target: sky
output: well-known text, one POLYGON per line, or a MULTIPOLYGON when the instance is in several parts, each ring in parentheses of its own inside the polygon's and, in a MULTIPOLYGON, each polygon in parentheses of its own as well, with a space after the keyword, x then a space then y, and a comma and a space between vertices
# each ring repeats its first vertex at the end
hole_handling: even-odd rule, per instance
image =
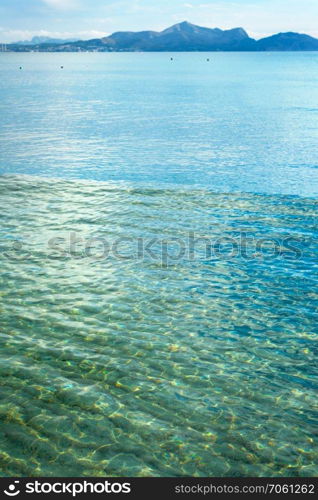
POLYGON ((259 38, 283 31, 295 31, 309 34, 318 38, 318 0, 0 0, 0 42, 10 42, 29 39, 36 35, 64 38, 74 38, 85 39, 101 37, 117 31, 127 30, 134 31, 149 29, 160 31, 173 24, 186 20, 192 23, 213 28, 217 27, 224 29, 242 26, 253 38, 259 38))

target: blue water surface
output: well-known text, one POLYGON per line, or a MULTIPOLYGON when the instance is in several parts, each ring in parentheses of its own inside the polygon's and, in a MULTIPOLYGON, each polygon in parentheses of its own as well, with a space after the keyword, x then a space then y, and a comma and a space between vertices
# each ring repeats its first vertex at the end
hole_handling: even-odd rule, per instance
POLYGON ((171 55, 166 53, 138 53, 20 54, 0 53, 0 83, 1 101, 0 108, 1 152, 0 173, 19 173, 55 177, 206 186, 215 191, 242 191, 313 196, 318 194, 317 160, 318 156, 318 52, 298 53, 180 53, 171 55))
POLYGON ((318 370, 318 223, 318 52, 302 53, 162 53, 0 54, 0 476, 129 476, 268 476, 318 476, 317 410, 318 370))

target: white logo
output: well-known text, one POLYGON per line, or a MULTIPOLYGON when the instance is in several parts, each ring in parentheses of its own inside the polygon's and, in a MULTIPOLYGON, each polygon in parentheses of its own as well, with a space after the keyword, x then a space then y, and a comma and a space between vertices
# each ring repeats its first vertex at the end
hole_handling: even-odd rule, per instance
POLYGON ((10 484, 8 488, 9 491, 5 490, 4 491, 5 494, 11 497, 17 496, 20 492, 20 490, 16 490, 16 486, 14 485, 17 484, 19 484, 19 481, 14 481, 15 484, 13 484, 10 484))

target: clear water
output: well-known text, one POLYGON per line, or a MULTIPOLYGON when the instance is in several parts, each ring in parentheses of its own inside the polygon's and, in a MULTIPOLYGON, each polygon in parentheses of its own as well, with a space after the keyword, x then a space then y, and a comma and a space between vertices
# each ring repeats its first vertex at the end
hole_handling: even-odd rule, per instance
POLYGON ((4 476, 187 476, 318 476, 317 409, 317 318, 318 180, 317 173, 318 53, 284 54, 219 54, 211 54, 169 54, 0 54, 0 150, 0 201, 1 207, 0 252, 0 382, 0 474, 4 476), (193 255, 189 249, 191 234, 196 238, 193 255))

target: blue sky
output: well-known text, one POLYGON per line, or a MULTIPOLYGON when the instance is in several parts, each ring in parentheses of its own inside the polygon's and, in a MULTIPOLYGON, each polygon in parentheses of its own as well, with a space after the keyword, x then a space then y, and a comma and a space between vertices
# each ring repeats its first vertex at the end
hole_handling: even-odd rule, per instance
POLYGON ((221 28, 244 27, 252 37, 258 38, 282 31, 295 31, 307 33, 318 37, 318 0, 116 0, 0 0, 0 41, 5 42, 27 39, 35 35, 44 35, 56 37, 78 37, 84 39, 104 36, 118 30, 136 30, 151 29, 160 30, 172 24, 185 20, 204 26, 221 28))

